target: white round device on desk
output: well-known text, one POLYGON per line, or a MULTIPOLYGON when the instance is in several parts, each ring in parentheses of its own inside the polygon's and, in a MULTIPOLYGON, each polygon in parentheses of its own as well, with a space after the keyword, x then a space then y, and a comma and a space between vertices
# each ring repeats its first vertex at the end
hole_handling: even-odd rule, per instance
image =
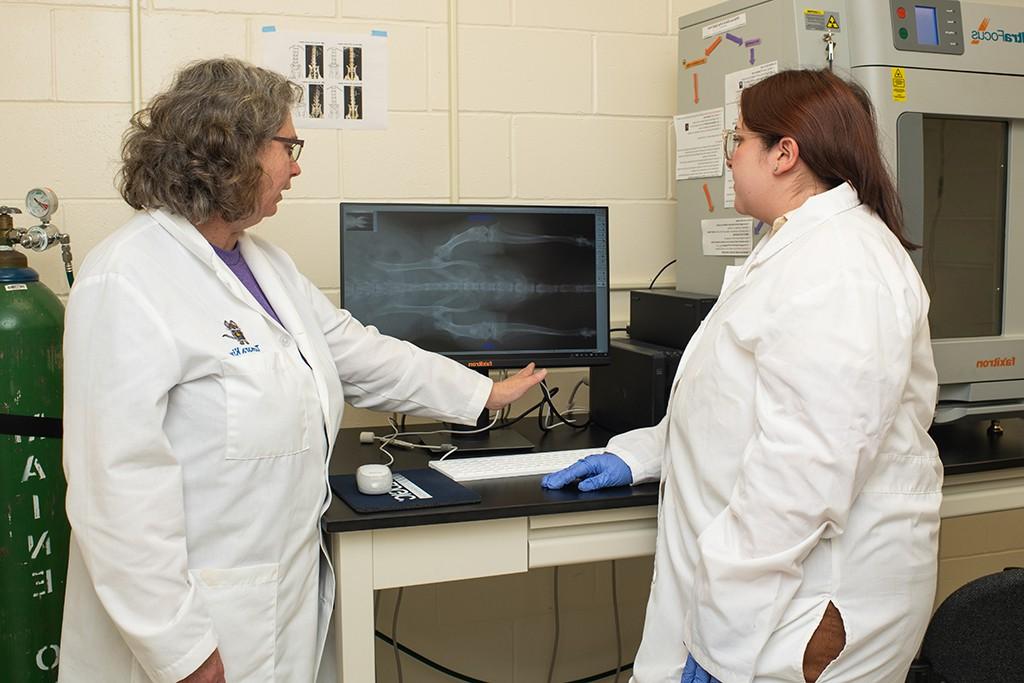
POLYGON ((382 464, 365 464, 357 468, 356 473, 356 484, 359 492, 368 495, 377 495, 384 494, 390 491, 392 483, 392 475, 389 467, 382 464))

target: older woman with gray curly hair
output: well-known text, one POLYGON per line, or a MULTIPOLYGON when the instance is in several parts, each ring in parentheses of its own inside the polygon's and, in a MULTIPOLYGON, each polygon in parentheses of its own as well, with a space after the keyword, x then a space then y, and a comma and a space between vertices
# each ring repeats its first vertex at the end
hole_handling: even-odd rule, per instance
POLYGON ((122 147, 121 193, 137 214, 89 253, 69 298, 65 334, 64 458, 68 482, 67 508, 72 530, 59 680, 77 683, 127 681, 210 683, 326 680, 334 668, 324 652, 335 586, 318 523, 330 500, 326 464, 341 422, 343 403, 473 424, 483 407, 504 407, 544 377, 530 366, 513 378, 497 384, 453 362, 377 332, 332 305, 281 250, 245 231, 272 214, 297 175, 302 147, 289 113, 299 89, 278 74, 232 59, 214 59, 186 66, 168 89, 133 117, 122 147))

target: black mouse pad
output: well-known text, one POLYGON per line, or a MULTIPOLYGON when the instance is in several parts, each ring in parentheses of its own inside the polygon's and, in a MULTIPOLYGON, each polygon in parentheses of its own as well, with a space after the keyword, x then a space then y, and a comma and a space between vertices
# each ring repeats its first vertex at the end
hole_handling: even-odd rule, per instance
POLYGON ((389 493, 377 495, 367 495, 358 491, 354 474, 334 475, 329 476, 329 483, 334 493, 356 512, 367 513, 475 503, 479 503, 481 499, 477 493, 452 480, 445 475, 433 469, 423 468, 393 472, 393 483, 389 493))

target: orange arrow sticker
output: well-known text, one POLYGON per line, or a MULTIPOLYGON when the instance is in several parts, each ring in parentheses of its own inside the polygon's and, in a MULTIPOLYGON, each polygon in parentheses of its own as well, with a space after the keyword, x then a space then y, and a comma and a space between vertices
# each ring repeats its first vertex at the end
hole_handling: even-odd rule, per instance
POLYGON ((722 42, 722 36, 720 35, 704 50, 705 56, 709 56, 722 42))
POLYGON ((693 85, 694 103, 699 103, 700 100, 699 95, 698 72, 693 72, 693 85))
POLYGON ((705 64, 707 61, 707 57, 703 57, 701 58, 685 62, 685 68, 688 69, 705 64))
POLYGON ((714 207, 710 193, 708 184, 704 183, 702 187, 708 206, 710 212, 714 212, 714 207))

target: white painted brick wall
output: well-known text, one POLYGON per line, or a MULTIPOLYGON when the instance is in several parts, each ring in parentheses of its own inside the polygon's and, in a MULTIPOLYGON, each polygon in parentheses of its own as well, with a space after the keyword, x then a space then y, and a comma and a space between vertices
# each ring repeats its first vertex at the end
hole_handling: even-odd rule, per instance
POLYGON ((51 98, 53 93, 52 73, 51 24, 51 11, 44 7, 22 6, 0 6, 0 26, 5 27, 3 40, 0 40, 0 64, 4 65, 0 72, 0 92, 5 100, 46 100, 51 98))
POLYGON ((129 12, 122 10, 68 8, 53 11, 56 93, 56 99, 63 101, 112 102, 128 102, 131 94, 130 62, 129 12))
POLYGON ((513 126, 513 151, 516 188, 519 197, 548 201, 563 198, 585 198, 592 201, 607 201, 613 199, 665 199, 666 143, 667 129, 662 121, 655 119, 638 119, 562 116, 524 116, 516 117, 513 126))
POLYGON ((428 108, 433 111, 447 111, 449 107, 448 72, 448 35, 447 24, 428 27, 428 46, 427 61, 428 77, 427 86, 428 108))
POLYGON ((248 21, 245 16, 224 14, 155 12, 145 12, 141 21, 142 69, 142 95, 147 100, 170 85, 173 75, 181 66, 198 59, 227 56, 246 58, 248 21))
POLYGON ((671 117, 675 110, 676 50, 676 37, 668 36, 601 35, 596 38, 596 54, 597 112, 605 114, 637 115, 671 117))
POLYGON ((342 189, 347 199, 366 199, 447 198, 449 194, 447 133, 448 129, 447 115, 441 113, 390 113, 388 130, 342 131, 342 189))
POLYGON ((515 0, 515 20, 518 25, 529 26, 540 26, 573 30, 642 33, 665 35, 669 30, 666 0, 642 0, 630 2, 619 0, 515 0))
POLYGON ((340 194, 340 183, 342 164, 340 160, 340 143, 341 133, 336 130, 302 130, 301 136, 306 141, 300 158, 301 174, 292 180, 291 189, 284 194, 289 200, 309 198, 336 199, 340 194))
POLYGON ((192 11, 245 14, 263 14, 276 15, 285 10, 289 16, 313 16, 330 18, 336 15, 336 0, 290 0, 286 3, 276 0, 217 0, 213 3, 209 0, 150 0, 149 5, 156 10, 192 11))
POLYGON ((459 123, 460 140, 459 144, 460 160, 460 194, 463 200, 483 201, 488 198, 499 200, 511 196, 511 116, 507 114, 462 114, 459 123))
POLYGON ((21 197, 32 185, 51 184, 60 196, 67 198, 116 198, 113 179, 117 169, 121 135, 127 124, 130 113, 128 104, 108 104, 3 102, 0 106, 0 130, 4 131, 4 163, 0 165, 0 196, 21 197))
MULTIPOLYGON (((32 4, 45 5, 70 6, 97 7, 105 7, 122 8, 127 9, 129 5, 129 0, 47 0, 44 2, 21 2, 16 4, 28 5, 32 4)), ((4 0, 8 4, 15 4, 17 0, 4 0)))
POLYGON ((464 111, 538 112, 588 113, 592 110, 592 38, 588 33, 510 28, 464 27, 459 32, 459 106, 464 111))
POLYGON ((458 0, 457 9, 459 24, 482 24, 507 25, 512 23, 512 12, 513 0, 458 0))
POLYGON ((347 17, 382 19, 392 19, 408 21, 446 22, 448 13, 446 0, 340 0, 341 15, 347 17))

